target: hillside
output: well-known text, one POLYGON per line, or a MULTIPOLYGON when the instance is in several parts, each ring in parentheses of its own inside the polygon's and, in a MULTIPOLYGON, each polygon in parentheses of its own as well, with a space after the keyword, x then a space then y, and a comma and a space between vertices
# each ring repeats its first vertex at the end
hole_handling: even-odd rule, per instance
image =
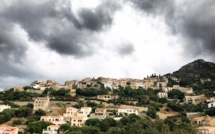
POLYGON ((210 78, 213 82, 215 79, 215 63, 205 61, 201 59, 199 59, 181 67, 178 71, 173 72, 173 74, 172 75, 180 79, 182 83, 183 84, 188 85, 195 84, 200 82, 200 79, 206 79, 210 78))

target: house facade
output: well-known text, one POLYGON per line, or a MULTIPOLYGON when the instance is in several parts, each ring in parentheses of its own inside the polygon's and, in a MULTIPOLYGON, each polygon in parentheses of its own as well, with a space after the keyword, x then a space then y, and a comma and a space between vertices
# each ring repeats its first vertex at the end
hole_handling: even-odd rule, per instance
POLYGON ((193 94, 193 88, 185 87, 180 87, 179 90, 180 91, 187 94, 193 94))
POLYGON ((119 108, 117 114, 119 115, 123 114, 122 115, 128 114, 127 115, 131 114, 135 114, 138 115, 139 113, 138 109, 134 108, 119 108))
POLYGON ((198 130, 197 134, 215 134, 215 127, 207 126, 201 126, 203 127, 198 127, 197 130, 198 130))
POLYGON ((95 111, 95 113, 92 113, 90 116, 90 118, 93 118, 104 119, 108 116, 107 111, 107 109, 105 108, 96 108, 95 111))
POLYGON ((77 116, 85 116, 86 117, 91 113, 92 109, 91 107, 83 107, 77 112, 77 116))
POLYGON ((73 97, 77 96, 76 95, 76 89, 70 89, 70 95, 73 97))
POLYGON ((67 108, 66 109, 66 113, 64 113, 64 117, 72 117, 77 115, 78 111, 79 110, 73 107, 69 107, 67 108))
POLYGON ((83 127, 87 119, 87 117, 85 116, 75 116, 71 118, 71 126, 74 126, 83 127))
POLYGON ((45 111, 46 111, 50 104, 50 97, 48 96, 46 97, 39 97, 34 100, 34 105, 33 109, 34 111, 40 109, 44 110, 45 111))
POLYGON ((208 99, 204 96, 206 95, 201 94, 203 95, 191 96, 185 96, 185 103, 191 103, 195 105, 200 103, 208 99))
POLYGON ((118 99, 118 95, 97 95, 97 99, 107 101, 111 100, 118 99))
POLYGON ((43 130, 42 134, 58 134, 58 130, 60 127, 60 125, 50 125, 46 128, 48 129, 43 129, 43 130))
POLYGON ((24 91, 24 88, 20 86, 15 86, 13 91, 20 91, 20 92, 24 91))
POLYGON ((5 109, 10 109, 11 107, 12 106, 4 105, 0 105, 0 112, 1 112, 5 109))
POLYGON ((0 134, 18 134, 19 129, 17 127, 13 127, 3 124, 4 125, 0 125, 0 134))
POLYGON ((208 104, 208 108, 215 107, 215 102, 211 102, 209 103, 208 104))
POLYGON ((63 116, 41 116, 40 120, 42 121, 46 121, 51 122, 55 125, 61 125, 67 122, 64 121, 64 120, 63 116))
POLYGON ((165 92, 158 92, 157 96, 160 98, 168 98, 168 94, 165 92))

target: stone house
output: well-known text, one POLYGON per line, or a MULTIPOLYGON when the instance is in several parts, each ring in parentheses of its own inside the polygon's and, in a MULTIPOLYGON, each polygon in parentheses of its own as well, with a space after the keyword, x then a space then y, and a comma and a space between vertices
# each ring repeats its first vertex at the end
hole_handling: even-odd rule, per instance
POLYGON ((203 127, 198 127, 197 130, 198 130, 197 134, 215 134, 215 127, 207 126, 201 126, 203 127))
POLYGON ((45 97, 39 97, 34 100, 34 105, 33 109, 34 111, 40 109, 45 110, 43 111, 47 111, 48 106, 49 108, 50 102, 50 98, 48 95, 45 97))
POLYGON ((187 94, 193 94, 193 88, 185 87, 180 87, 179 90, 180 91, 187 94))
POLYGON ((165 92, 158 92, 157 96, 160 98, 168 98, 168 94, 165 92))
POLYGON ((185 103, 191 103, 195 105, 200 103, 208 99, 204 96, 206 95, 201 94, 203 95, 189 96, 186 95, 185 98, 185 103))
POLYGON ((20 91, 20 92, 24 91, 24 88, 20 86, 15 86, 13 91, 20 91))
POLYGON ((196 125, 204 125, 211 126, 215 126, 215 118, 213 118, 209 116, 201 116, 199 117, 194 118, 191 120, 191 124, 196 125))
POLYGON ((97 99, 107 101, 111 100, 118 99, 119 96, 117 95, 112 95, 114 94, 110 95, 97 95, 97 99))
POLYGON ((73 97, 77 96, 76 95, 76 89, 70 89, 70 95, 73 97))

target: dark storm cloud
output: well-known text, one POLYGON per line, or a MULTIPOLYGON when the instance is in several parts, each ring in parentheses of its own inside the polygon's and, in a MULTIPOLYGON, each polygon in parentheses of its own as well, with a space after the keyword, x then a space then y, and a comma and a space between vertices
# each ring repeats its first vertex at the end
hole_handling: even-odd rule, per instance
POLYGON ((214 32, 215 26, 215 15, 214 10, 215 4, 213 0, 197 1, 193 0, 184 2, 183 4, 177 5, 176 4, 174 0, 162 0, 164 1, 158 0, 127 0, 140 10, 150 15, 155 16, 159 15, 164 17, 167 24, 170 28, 171 32, 176 35, 181 34, 184 39, 186 43, 185 42, 184 49, 185 53, 194 57, 200 54, 203 54, 215 56, 215 30, 214 32))
POLYGON ((83 9, 79 12, 79 16, 81 19, 80 21, 83 23, 79 23, 79 26, 89 29, 93 31, 99 31, 105 29, 111 25, 113 20, 113 15, 112 15, 116 10, 120 8, 120 6, 115 3, 114 3, 111 1, 107 1, 103 3, 95 9, 94 10, 88 9, 83 9))
POLYGON ((213 0, 207 0, 203 1, 197 2, 194 6, 193 3, 186 3, 189 4, 189 5, 186 12, 184 12, 183 20, 181 25, 182 25, 181 29, 180 29, 184 36, 189 38, 190 43, 187 47, 189 51, 194 51, 194 56, 199 54, 200 53, 205 53, 213 56, 214 58, 215 54, 215 11, 215 4, 213 0))
POLYGON ((112 24, 112 17, 115 10, 110 10, 116 8, 116 5, 106 1, 104 2, 95 9, 81 9, 76 16, 71 10, 70 4, 68 0, 62 0, 64 1, 56 0, 47 0, 43 2, 38 3, 33 1, 17 0, 11 6, 6 8, 0 15, 2 19, 4 19, 10 23, 16 23, 20 25, 28 34, 30 38, 35 41, 41 41, 46 42, 47 47, 61 54, 68 55, 72 55, 76 57, 81 57, 94 53, 95 49, 89 45, 92 43, 93 34, 104 30, 112 24))
POLYGON ((122 56, 130 55, 133 51, 134 53, 134 46, 132 44, 128 43, 125 43, 123 44, 117 48, 118 53, 122 56))
POLYGON ((16 25, 8 23, 7 21, 0 19, 0 63, 1 63, 0 68, 0 76, 1 78, 10 77, 12 76, 20 78, 26 78, 24 77, 28 76, 28 78, 35 76, 35 74, 31 73, 29 75, 28 69, 23 67, 22 65, 25 63, 24 58, 26 54, 27 53, 25 53, 28 48, 26 41, 19 37, 18 38, 19 31, 16 25))
POLYGON ((134 5, 135 6, 142 10, 146 11, 145 12, 157 15, 158 14, 170 14, 173 9, 174 11, 174 0, 128 0, 126 1, 131 1, 134 5))
POLYGON ((27 48, 26 43, 21 40, 18 38, 17 37, 16 33, 14 33, 15 31, 14 32, 15 25, 11 24, 8 23, 8 22, 1 19, 0 20, 0 54, 0 58, 2 66, 4 64, 2 63, 13 61, 11 62, 21 63, 22 61, 22 59, 18 57, 20 57, 24 56, 25 52, 25 51, 27 48))
MULTIPOLYGON (((81 58, 93 54, 96 50, 94 46, 99 49, 99 45, 95 45, 97 40, 95 35, 105 30, 111 26, 114 13, 118 9, 117 4, 114 4, 113 1, 104 0, 99 6, 94 9, 80 9, 77 14, 72 13, 71 4, 69 0, 45 0, 41 1, 33 0, 15 0, 9 4, 5 1, 1 2, 0 17, 0 76, 1 80, 0 86, 4 85, 4 79, 10 81, 25 80, 29 82, 30 79, 45 78, 39 74, 33 69, 28 67, 34 65, 33 60, 30 66, 27 58, 29 53, 28 48, 33 44, 29 44, 29 41, 33 41, 35 45, 42 42, 45 46, 51 50, 55 51, 60 54, 65 55, 69 55, 73 56, 77 58, 81 58), (28 36, 22 35, 24 32, 28 36), (19 32, 22 31, 22 34, 19 32)), ((11 83, 7 83, 6 85, 11 85, 11 83)))

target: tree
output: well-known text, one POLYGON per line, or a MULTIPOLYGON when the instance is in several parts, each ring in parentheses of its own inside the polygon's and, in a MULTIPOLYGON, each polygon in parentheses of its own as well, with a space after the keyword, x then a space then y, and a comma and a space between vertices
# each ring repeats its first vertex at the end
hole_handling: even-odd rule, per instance
POLYGON ((27 129, 30 133, 42 133, 42 130, 46 128, 48 128, 46 127, 53 124, 50 122, 38 121, 34 121, 36 122, 32 122, 28 124, 27 129))
POLYGON ((98 128, 100 128, 101 120, 100 120, 96 118, 94 118, 86 120, 85 125, 90 126, 94 126, 98 128))
POLYGON ((22 124, 22 120, 14 120, 13 123, 13 125, 21 125, 22 124))
POLYGON ((155 118, 156 116, 156 109, 152 106, 150 106, 147 111, 146 114, 152 118, 155 118))
POLYGON ((39 109, 35 111, 35 115, 43 116, 47 114, 46 113, 44 110, 40 109, 39 109))
POLYGON ((183 100, 185 96, 184 93, 176 89, 172 89, 174 90, 168 92, 168 97, 172 99, 176 99, 183 100))
POLYGON ((33 110, 31 108, 24 106, 21 107, 17 110, 15 112, 16 116, 19 117, 27 117, 31 115, 33 110))
POLYGON ((181 116, 181 121, 186 123, 190 123, 189 117, 188 119, 186 116, 181 116))
POLYGON ((66 124, 62 124, 58 130, 58 134, 60 131, 64 133, 66 131, 70 129, 71 125, 67 123, 66 124))
POLYGON ((168 118, 167 117, 164 121, 164 123, 169 125, 171 131, 173 131, 174 127, 176 126, 173 120, 168 118))
POLYGON ((215 107, 211 107, 211 108, 206 110, 205 113, 206 114, 210 116, 215 116, 215 107))
POLYGON ((99 128, 91 126, 84 126, 82 129, 82 133, 85 134, 98 134, 100 132, 99 128))
POLYGON ((65 134, 84 134, 82 132, 82 128, 81 127, 73 126, 71 127, 70 127, 68 131, 67 130, 65 134))
POLYGON ((183 110, 182 106, 179 104, 173 102, 169 102, 168 104, 167 102, 167 106, 173 110, 175 111, 182 112, 183 110))

